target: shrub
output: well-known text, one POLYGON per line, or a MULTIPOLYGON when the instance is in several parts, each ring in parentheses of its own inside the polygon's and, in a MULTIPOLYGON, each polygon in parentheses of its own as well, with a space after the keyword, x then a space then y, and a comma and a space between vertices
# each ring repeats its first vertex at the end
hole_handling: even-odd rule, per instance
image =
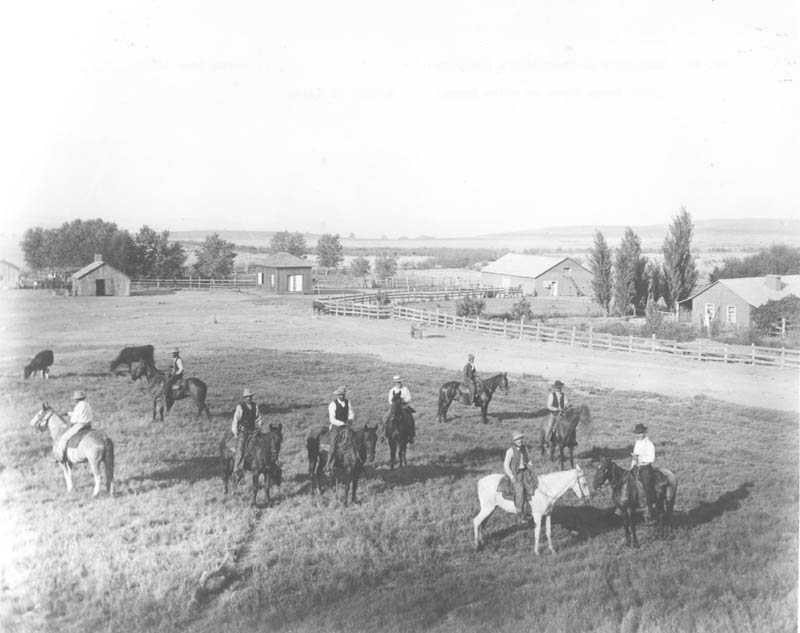
POLYGON ((522 297, 519 301, 514 304, 509 315, 512 320, 518 321, 522 319, 529 320, 533 319, 533 313, 530 302, 526 298, 522 297))
POLYGON ((456 306, 456 314, 459 316, 479 316, 485 311, 485 301, 477 297, 468 296, 464 296, 458 302, 456 306))

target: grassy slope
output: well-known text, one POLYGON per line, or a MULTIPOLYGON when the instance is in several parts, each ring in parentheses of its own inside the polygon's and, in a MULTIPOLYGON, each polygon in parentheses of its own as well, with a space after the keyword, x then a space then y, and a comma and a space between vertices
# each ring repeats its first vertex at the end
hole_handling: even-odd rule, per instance
MULTIPOLYGON (((472 519, 477 510, 475 483, 482 474, 498 471, 511 429, 538 429, 544 386, 529 376, 512 376, 512 392, 497 395, 489 411, 499 417, 484 428, 474 411, 455 406, 458 417, 445 426, 435 423, 436 390, 450 375, 430 367, 391 366, 370 357, 315 352, 279 353, 208 340, 209 352, 192 351, 191 372, 208 380, 214 422, 195 425, 184 401, 163 426, 149 424, 149 406, 136 384, 104 374, 105 361, 117 347, 100 338, 66 349, 70 367, 49 381, 48 390, 63 397, 77 381, 91 394, 95 411, 115 412, 101 423, 117 444, 117 496, 91 501, 89 472, 78 470, 78 494, 66 499, 63 481, 48 455, 49 443, 23 426, 35 411, 39 389, 7 370, 0 378, 0 501, 6 524, 0 626, 6 630, 280 630, 303 631, 324 625, 336 630, 436 631, 529 630, 554 631, 616 631, 641 621, 640 631, 790 631, 797 627, 798 448, 796 416, 734 406, 701 398, 677 401, 649 394, 599 390, 574 395, 592 408, 594 424, 578 436, 584 465, 603 452, 624 464, 636 420, 649 424, 661 460, 680 476, 675 540, 660 543, 645 538, 640 552, 621 548, 622 530, 610 511, 609 493, 601 493, 586 507, 567 497, 555 512, 553 534, 559 556, 532 557, 532 532, 518 528, 508 515, 493 515, 488 524, 489 545, 480 555, 471 551, 472 519), (419 413, 419 441, 410 451, 410 466, 402 472, 387 470, 388 447, 379 443, 379 460, 359 489, 362 504, 347 509, 330 495, 309 498, 304 451, 305 433, 322 420, 331 389, 342 382, 352 386, 360 422, 378 420, 387 375, 397 370, 408 376, 419 413), (243 384, 251 386, 271 408, 270 421, 284 423, 284 483, 277 503, 266 511, 249 508, 249 486, 223 497, 215 449, 243 384), (231 548, 239 549, 245 578, 206 604, 192 600, 201 572, 216 567, 231 548)), ((60 325, 43 324, 56 339, 60 325)), ((537 467, 547 472, 553 467, 537 458, 537 467)), ((164 322, 162 336, 176 323, 164 322)))

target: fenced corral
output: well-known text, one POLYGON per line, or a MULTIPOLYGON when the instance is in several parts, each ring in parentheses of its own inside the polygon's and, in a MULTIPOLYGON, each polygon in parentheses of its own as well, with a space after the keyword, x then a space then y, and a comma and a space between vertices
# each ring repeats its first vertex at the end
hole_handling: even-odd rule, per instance
POLYGON ((238 275, 230 278, 216 279, 209 279, 197 277, 162 279, 137 279, 131 281, 131 292, 137 292, 157 290, 183 289, 192 290, 231 289, 245 287, 255 287, 257 283, 257 277, 254 273, 245 275, 238 275))
POLYGON ((561 344, 599 350, 648 354, 665 354, 699 361, 800 368, 800 350, 796 349, 730 345, 705 341, 685 342, 657 339, 654 334, 651 338, 615 335, 588 330, 568 329, 547 326, 538 321, 531 323, 476 317, 457 316, 446 312, 415 309, 399 305, 379 305, 379 297, 388 296, 392 301, 409 303, 423 301, 422 296, 438 296, 436 292, 424 293, 389 292, 385 293, 333 296, 315 301, 315 310, 333 315, 380 319, 397 318, 436 328, 470 331, 480 334, 505 337, 536 342, 561 344))
POLYGON ((314 274, 314 294, 318 294, 333 290, 353 289, 376 290, 442 290, 446 291, 465 290, 476 290, 493 287, 479 281, 466 279, 459 277, 442 277, 419 275, 400 276, 384 278, 379 278, 371 276, 362 277, 343 274, 314 274))

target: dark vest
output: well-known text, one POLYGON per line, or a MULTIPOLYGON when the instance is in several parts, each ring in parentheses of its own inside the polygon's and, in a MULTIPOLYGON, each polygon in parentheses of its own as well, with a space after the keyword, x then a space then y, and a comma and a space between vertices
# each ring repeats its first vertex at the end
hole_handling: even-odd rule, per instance
POLYGON ((511 446, 512 450, 511 469, 513 473, 517 473, 522 468, 526 468, 529 461, 529 459, 526 447, 524 445, 519 449, 515 446, 511 446))
POLYGON ((552 398, 551 405, 563 409, 564 407, 564 392, 559 393, 555 391, 551 391, 552 398))
MULTIPOLYGON (((172 364, 172 371, 173 375, 178 376, 178 367, 177 358, 174 358, 172 364)), ((181 374, 182 376, 182 372, 181 370, 181 374)))
POLYGON ((238 405, 241 409, 242 415, 238 423, 238 431, 241 432, 251 433, 255 431, 255 424, 257 413, 257 406, 254 402, 251 408, 242 403, 238 405))
POLYGON ((349 414, 349 401, 345 398, 343 406, 337 398, 334 402, 335 404, 336 410, 334 415, 335 419, 345 423, 347 423, 349 414))

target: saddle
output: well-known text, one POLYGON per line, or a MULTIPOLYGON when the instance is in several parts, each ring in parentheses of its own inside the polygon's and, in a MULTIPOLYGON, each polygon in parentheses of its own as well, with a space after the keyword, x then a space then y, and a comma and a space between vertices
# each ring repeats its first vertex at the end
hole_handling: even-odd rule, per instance
POLYGON ((76 449, 84 437, 92 430, 90 425, 86 425, 77 432, 73 437, 68 440, 67 445, 67 449, 76 449))
MULTIPOLYGON (((497 493, 507 500, 514 501, 514 487, 511 481, 507 475, 504 475, 498 485, 497 493)), ((531 474, 529 470, 525 470, 523 476, 522 474, 524 483, 529 494, 533 494, 538 485, 536 478, 531 474)))
MULTIPOLYGON (((665 474, 661 472, 661 470, 655 466, 653 466, 654 489, 657 496, 661 494, 668 484, 668 480, 665 474)), ((639 477, 639 471, 637 466, 634 475, 634 479, 638 494, 639 502, 639 508, 642 509, 646 507, 646 494, 642 483, 639 477)))

